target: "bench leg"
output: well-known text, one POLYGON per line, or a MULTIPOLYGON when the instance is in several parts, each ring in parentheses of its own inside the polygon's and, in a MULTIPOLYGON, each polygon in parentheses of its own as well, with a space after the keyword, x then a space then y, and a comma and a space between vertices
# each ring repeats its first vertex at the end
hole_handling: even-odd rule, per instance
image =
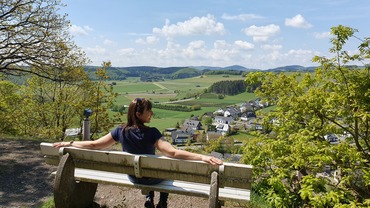
POLYGON ((219 179, 218 174, 215 170, 213 173, 212 171, 211 178, 210 190, 209 201, 209 208, 220 208, 220 204, 218 199, 219 193, 219 179))
POLYGON ((54 184, 54 200, 56 208, 71 208, 86 207, 93 203, 93 201, 97 187, 97 183, 81 182, 76 182, 74 178, 74 174, 75 166, 72 157, 67 152, 61 159, 57 171, 54 184))

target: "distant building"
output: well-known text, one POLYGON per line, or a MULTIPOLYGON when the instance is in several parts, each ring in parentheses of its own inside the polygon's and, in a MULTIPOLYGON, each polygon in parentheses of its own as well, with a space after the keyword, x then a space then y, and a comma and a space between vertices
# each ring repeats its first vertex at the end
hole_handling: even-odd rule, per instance
POLYGON ((229 124, 218 124, 216 127, 217 132, 220 132, 221 134, 221 135, 225 136, 226 134, 231 132, 231 128, 229 124))
POLYGON ((235 121, 234 120, 232 117, 216 116, 215 117, 214 121, 215 125, 220 124, 229 124, 235 121))
POLYGON ((200 121, 196 120, 186 119, 183 124, 182 127, 183 130, 198 130, 202 129, 202 125, 200 121))
POLYGON ((207 141, 211 141, 219 139, 221 136, 222 138, 222 136, 221 132, 208 131, 206 137, 207 141))
POLYGON ((240 110, 236 108, 232 107, 228 107, 224 112, 224 117, 233 117, 231 118, 236 119, 238 118, 240 114, 240 110))
POLYGON ((245 102, 241 104, 239 110, 240 108, 240 111, 241 113, 249 111, 253 111, 254 109, 253 105, 249 102, 245 102))
POLYGON ((223 154, 222 153, 218 153, 218 152, 213 151, 208 155, 211 156, 215 157, 219 159, 223 159, 223 154))
POLYGON ((213 113, 218 116, 223 116, 225 112, 222 108, 220 108, 213 113))
POLYGON ((173 144, 186 144, 189 140, 191 141, 192 139, 192 135, 193 137, 192 133, 183 131, 184 130, 179 130, 171 132, 172 145, 173 144))
POLYGON ((244 121, 248 121, 252 119, 255 119, 257 117, 255 113, 256 112, 250 111, 246 112, 241 115, 241 120, 244 121))
POLYGON ((171 133, 178 130, 176 129, 178 128, 166 128, 164 132, 164 135, 169 136, 171 136, 171 133))
POLYGON ((66 129, 65 132, 65 136, 76 136, 80 134, 81 132, 81 128, 73 128, 69 129, 66 129))

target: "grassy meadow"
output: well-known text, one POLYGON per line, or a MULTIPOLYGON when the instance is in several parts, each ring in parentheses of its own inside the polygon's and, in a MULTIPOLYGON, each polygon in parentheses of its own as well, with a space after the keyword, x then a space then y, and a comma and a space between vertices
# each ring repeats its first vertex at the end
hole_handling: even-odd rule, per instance
MULTIPOLYGON (((184 112, 167 110, 154 108, 154 116, 150 125, 162 130, 169 127, 175 127, 176 123, 182 124, 184 120, 192 116, 200 116, 206 112, 212 112, 221 107, 240 104, 246 101, 253 100, 257 97, 252 93, 244 93, 232 96, 227 96, 223 99, 219 99, 217 95, 213 94, 203 94, 199 97, 195 99, 195 94, 199 93, 203 93, 205 89, 209 87, 216 82, 228 80, 244 80, 243 77, 235 75, 206 75, 191 78, 174 80, 168 80, 157 82, 142 82, 137 78, 132 78, 122 81, 115 81, 114 92, 118 93, 115 104, 120 105, 127 105, 134 99, 138 97, 150 99, 154 103, 166 103, 166 105, 183 105, 190 106, 199 105, 201 106, 201 110, 189 112, 184 112)), ((109 81, 110 84, 113 81, 109 81)))

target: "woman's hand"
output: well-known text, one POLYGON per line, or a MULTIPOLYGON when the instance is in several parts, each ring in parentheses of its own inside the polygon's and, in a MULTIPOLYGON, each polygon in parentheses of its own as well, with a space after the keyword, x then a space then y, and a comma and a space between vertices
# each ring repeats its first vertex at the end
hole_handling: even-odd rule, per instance
POLYGON ((206 162, 212 165, 222 165, 223 163, 223 161, 213 156, 205 156, 205 154, 202 158, 202 161, 206 162))
POLYGON ((69 142, 59 142, 53 143, 53 147, 58 148, 63 147, 72 146, 73 142, 73 141, 69 142))

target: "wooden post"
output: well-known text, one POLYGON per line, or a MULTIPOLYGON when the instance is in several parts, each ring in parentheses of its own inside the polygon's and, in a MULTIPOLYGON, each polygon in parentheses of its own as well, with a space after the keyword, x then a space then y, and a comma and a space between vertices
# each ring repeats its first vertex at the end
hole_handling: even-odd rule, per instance
POLYGON ((54 183, 54 200, 56 208, 73 208, 86 207, 93 203, 93 201, 97 187, 97 183, 81 182, 76 182, 74 178, 75 165, 71 156, 67 152, 61 159, 58 166, 56 175, 54 183))
POLYGON ((219 194, 219 181, 218 174, 215 170, 213 173, 212 171, 211 178, 210 190, 209 199, 209 208, 219 208, 220 206, 218 198, 219 194))

